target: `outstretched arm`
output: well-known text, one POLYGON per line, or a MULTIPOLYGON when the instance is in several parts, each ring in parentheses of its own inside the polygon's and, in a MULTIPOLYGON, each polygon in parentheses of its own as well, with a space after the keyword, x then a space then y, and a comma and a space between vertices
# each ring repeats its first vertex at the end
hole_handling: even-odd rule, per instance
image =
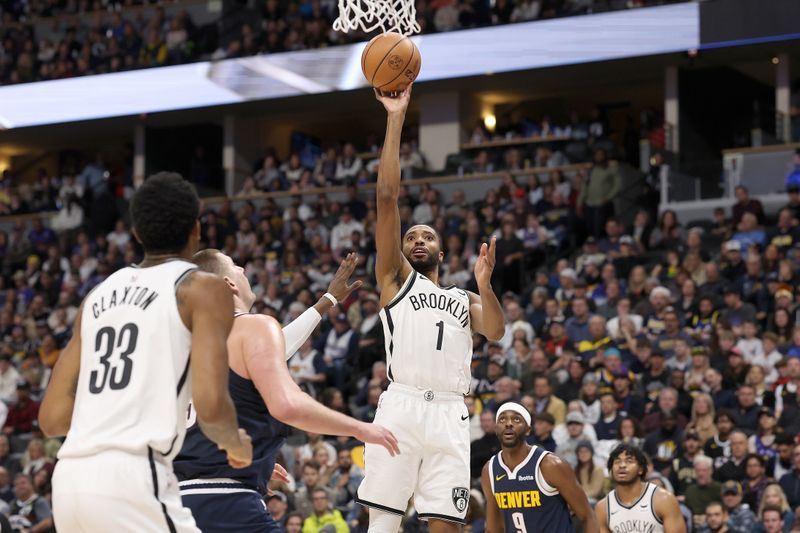
POLYGON ((578 483, 573 470, 565 461, 553 454, 549 454, 541 461, 541 471, 544 478, 552 487, 556 488, 577 517, 582 521, 584 533, 599 533, 599 529, 597 519, 589 503, 585 493, 578 483))
POLYGON ((491 481, 489 478, 489 462, 487 462, 482 469, 481 480, 481 485, 486 503, 486 533, 504 533, 504 522, 502 514, 498 506, 491 488, 491 481))
POLYGON ((479 256, 474 268, 474 272, 479 291, 479 295, 470 292, 470 317, 473 331, 480 333, 491 341, 496 341, 502 338, 505 332, 504 316, 502 308, 491 286, 491 279, 496 260, 495 258, 496 238, 492 237, 490 245, 483 243, 480 249, 479 256))
POLYGON ((376 262, 376 279, 381 291, 381 305, 387 305, 395 295, 412 268, 402 252, 400 232, 401 228, 398 204, 401 174, 399 156, 401 134, 407 108, 411 94, 411 85, 396 98, 383 96, 376 90, 376 97, 384 106, 387 112, 387 127, 379 165, 376 191, 377 213, 376 240, 377 255, 376 262))
POLYGON ((672 533, 686 533, 686 525, 677 500, 674 496, 662 488, 657 488, 654 498, 654 510, 657 516, 662 521, 665 531, 672 533))
POLYGON ((38 417, 40 428, 47 437, 65 436, 70 428, 77 389, 80 367, 81 341, 81 326, 83 303, 77 313, 73 328, 73 335, 65 348, 62 352, 53 370, 52 378, 47 389, 39 411, 38 417))
POLYGON ((248 315, 237 319, 245 322, 241 347, 244 361, 249 375, 265 402, 271 414, 280 421, 306 431, 330 435, 353 436, 362 441, 382 445, 393 455, 399 454, 397 440, 391 432, 379 425, 364 423, 330 409, 317 402, 299 388, 289 374, 284 355, 285 351, 282 331, 277 321, 264 315, 248 315))
MULTIPOLYGON (((290 359, 312 334, 321 320, 322 315, 328 312, 334 304, 324 295, 315 305, 308 309, 296 319, 283 327, 283 331, 286 345, 285 350, 285 356, 286 360, 290 359)), ((359 261, 358 254, 350 253, 341 263, 333 279, 329 285, 327 292, 333 296, 338 302, 344 301, 351 293, 362 285, 362 281, 356 281, 348 285, 348 280, 354 271, 359 261)))

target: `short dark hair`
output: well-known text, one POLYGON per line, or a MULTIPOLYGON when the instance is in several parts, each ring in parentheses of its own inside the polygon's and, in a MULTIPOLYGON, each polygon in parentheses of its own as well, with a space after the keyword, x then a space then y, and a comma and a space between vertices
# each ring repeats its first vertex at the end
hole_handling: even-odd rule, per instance
POLYGON ((303 470, 307 468, 309 468, 313 469, 318 472, 320 471, 321 467, 321 465, 316 461, 312 459, 307 461, 303 464, 303 470))
POLYGON ((765 467, 765 462, 764 458, 760 455, 755 453, 748 453, 745 457, 744 461, 743 462, 745 466, 746 466, 748 462, 752 459, 754 459, 758 461, 759 465, 763 468, 765 467))
POLYGON ((717 411, 714 418, 714 422, 716 423, 723 417, 728 419, 729 421, 734 422, 735 420, 735 415, 731 410, 727 409, 723 409, 718 411, 717 411))
POLYGON ((328 492, 325 488, 321 487, 316 487, 318 488, 313 489, 311 493, 312 496, 317 494, 320 493, 324 494, 327 499, 328 497, 328 492))
POLYGON ((607 463, 607 467, 610 473, 611 472, 616 459, 623 454, 627 454, 633 457, 641 468, 643 472, 640 474, 640 478, 643 482, 646 478, 649 461, 647 457, 641 449, 627 442, 623 442, 615 447, 610 454, 607 463))
POLYGON ((774 443, 776 446, 781 445, 794 445, 795 443, 793 436, 787 433, 783 432, 776 435, 774 443))
POLYGON ((194 186, 177 173, 169 172, 159 172, 149 177, 139 188, 134 195, 130 207, 130 212, 136 234, 146 253, 178 253, 185 247, 198 218, 199 212, 199 200, 194 186))

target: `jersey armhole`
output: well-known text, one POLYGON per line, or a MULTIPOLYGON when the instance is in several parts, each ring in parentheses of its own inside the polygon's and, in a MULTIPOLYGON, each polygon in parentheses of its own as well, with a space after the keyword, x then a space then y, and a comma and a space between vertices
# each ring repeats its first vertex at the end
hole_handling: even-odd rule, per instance
POLYGON ((489 462, 488 467, 488 471, 490 483, 491 490, 493 494, 497 491, 495 489, 494 468, 495 456, 492 456, 489 462))
POLYGON ((176 292, 181 284, 183 283, 189 274, 198 270, 198 267, 194 266, 189 266, 183 273, 178 276, 175 282, 174 287, 176 292))
POLYGON ((547 496, 555 496, 559 494, 558 490, 550 485, 545 479, 542 473, 540 466, 541 462, 550 452, 544 451, 546 452, 542 453, 536 462, 535 469, 535 473, 536 481, 542 493, 543 493, 547 496))
POLYGON ((390 309, 402 300, 408 293, 411 289, 417 277, 417 273, 413 268, 408 277, 403 284, 398 292, 395 296, 384 308, 386 309, 390 309))
POLYGON ((655 519, 658 523, 663 525, 663 521, 658 517, 655 507, 655 495, 658 489, 657 485, 651 484, 652 490, 651 494, 650 503, 651 513, 655 519))

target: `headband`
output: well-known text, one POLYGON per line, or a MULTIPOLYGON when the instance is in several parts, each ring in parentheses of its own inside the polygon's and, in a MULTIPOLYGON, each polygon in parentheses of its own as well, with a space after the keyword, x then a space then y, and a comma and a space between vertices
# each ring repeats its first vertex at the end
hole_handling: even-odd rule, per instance
POLYGON ((530 427, 531 423, 531 416, 527 409, 519 403, 513 402, 507 402, 500 407, 497 412, 496 417, 496 423, 499 419, 500 414, 506 411, 511 411, 515 412, 521 416, 526 422, 530 427))

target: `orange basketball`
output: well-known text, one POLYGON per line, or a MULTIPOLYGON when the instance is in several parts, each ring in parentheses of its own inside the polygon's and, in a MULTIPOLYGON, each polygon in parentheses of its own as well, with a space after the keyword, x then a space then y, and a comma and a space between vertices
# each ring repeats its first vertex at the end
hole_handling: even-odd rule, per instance
POLYGON ((421 64, 421 58, 418 48, 409 38, 394 32, 389 32, 377 36, 368 43, 362 54, 361 64, 364 75, 369 83, 377 89, 385 93, 400 91, 404 90, 409 84, 415 80, 419 72, 421 64))

